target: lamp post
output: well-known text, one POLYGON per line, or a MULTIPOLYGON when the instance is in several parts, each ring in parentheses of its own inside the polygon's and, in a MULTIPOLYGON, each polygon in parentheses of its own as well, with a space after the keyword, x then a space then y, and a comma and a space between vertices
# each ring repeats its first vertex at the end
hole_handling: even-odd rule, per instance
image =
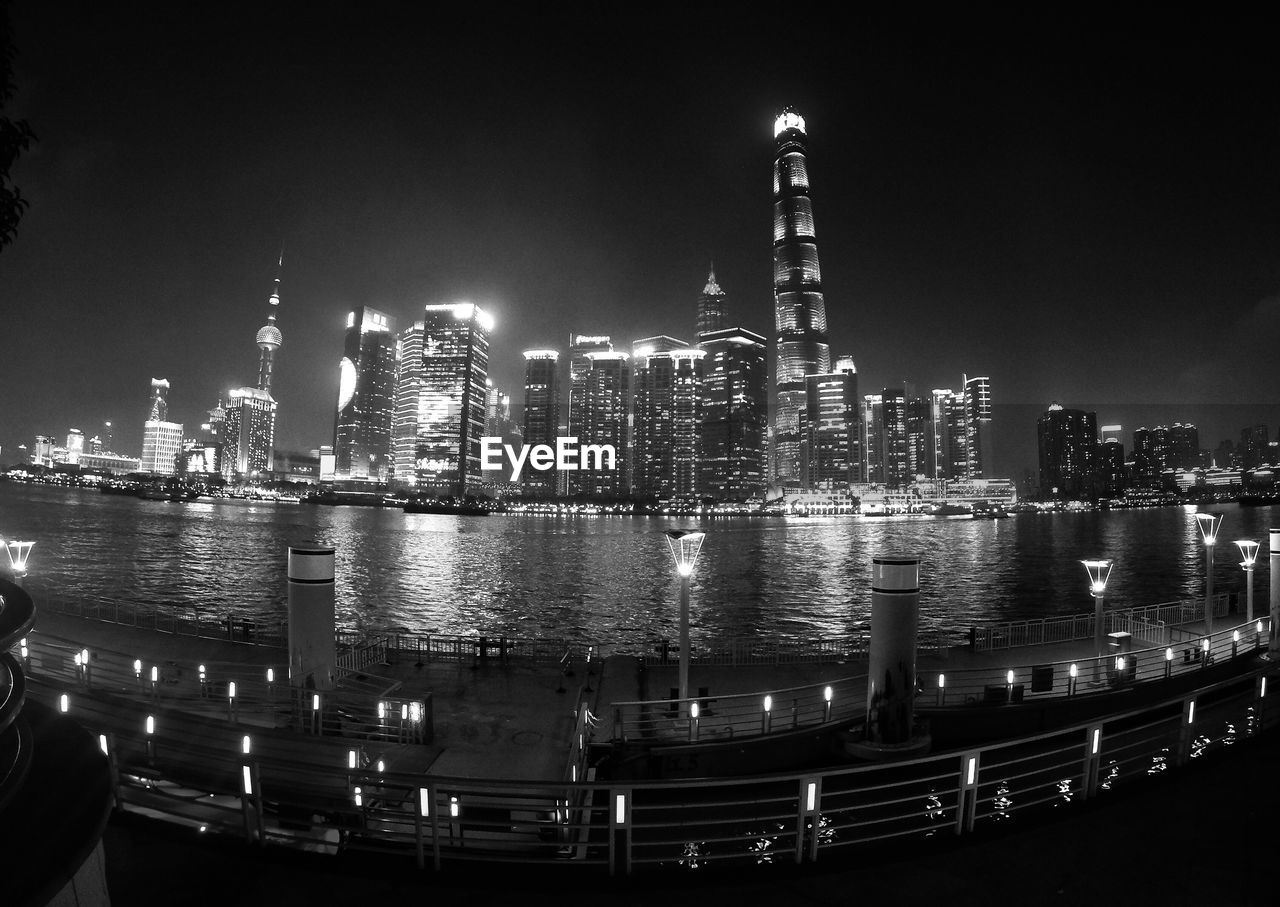
POLYGON ((679 713, 681 718, 687 718, 689 713, 688 694, 689 644, 689 614, 690 580, 706 533, 700 531, 668 530, 665 535, 680 577, 679 644, 679 713))
POLYGON ((1237 540, 1235 543, 1239 549, 1243 559, 1240 565, 1246 575, 1247 621, 1253 621, 1253 605, 1254 573, 1256 559, 1260 546, 1257 542, 1250 540, 1237 540))
POLYGON ((1103 660, 1105 656, 1104 597, 1107 583, 1114 563, 1110 559, 1081 560, 1089 576, 1089 589, 1095 605, 1095 647, 1096 651, 1095 670, 1095 683, 1103 682, 1102 670, 1103 660))
POLYGON ((6 548, 10 565, 16 584, 21 585, 21 581, 26 573, 28 559, 35 542, 31 541, 23 541, 11 540, 6 543, 6 548))
POLYGON ((1216 515, 1201 512, 1196 514, 1197 525, 1206 549, 1206 584, 1205 625, 1206 633, 1211 635, 1213 631, 1213 583, 1214 549, 1217 533, 1223 518, 1221 514, 1216 515))

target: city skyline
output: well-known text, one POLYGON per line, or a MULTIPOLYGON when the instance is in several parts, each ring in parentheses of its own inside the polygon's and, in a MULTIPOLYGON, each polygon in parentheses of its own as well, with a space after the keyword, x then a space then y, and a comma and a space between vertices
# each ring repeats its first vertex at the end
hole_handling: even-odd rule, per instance
POLYGON ((815 176, 832 355, 853 355, 864 392, 902 385, 950 387, 966 372, 992 376, 1000 440, 1016 429, 1034 452, 1034 423, 1002 425, 1001 404, 1097 408, 1100 422, 1139 423, 1104 410, 1161 404, 1200 424, 1205 448, 1257 421, 1275 425, 1280 388, 1262 366, 1280 327, 1274 217, 1266 211, 1277 178, 1264 152, 1276 128, 1275 100, 1255 94, 1275 70, 1208 34, 1166 46, 1121 22, 1110 34, 1025 29, 1022 42, 982 44, 992 54, 962 57, 937 27, 909 31, 871 22, 856 62, 821 37, 784 66, 753 27, 691 64, 704 81, 674 66, 707 32, 697 27, 649 63, 637 53, 646 25, 610 53, 588 42, 577 62, 562 62, 555 50, 587 32, 576 28, 530 49, 502 26, 483 44, 466 30, 436 58, 433 83, 402 42, 360 26, 340 49, 330 28, 268 9, 263 34, 170 14, 14 9, 17 97, 11 107, 40 137, 12 174, 32 204, 0 263, 0 296, 20 301, 15 327, 59 336, 55 351, 17 348, 7 368, 3 459, 36 436, 116 422, 121 449, 138 447, 137 388, 156 375, 172 381, 181 421, 190 422, 254 373, 244 335, 261 323, 261 296, 282 239, 290 252, 283 279, 290 339, 274 361, 273 395, 280 401, 277 448, 299 450, 329 442, 345 314, 367 304, 406 321, 425 305, 470 300, 494 313, 491 379, 505 389, 521 386, 524 347, 563 347, 569 332, 612 335, 619 346, 661 333, 694 340, 697 295, 712 260, 736 326, 772 335, 768 176, 773 118, 788 104, 805 116, 815 176), (1204 408, 1257 403, 1264 411, 1214 429, 1204 408), (428 85, 434 109, 416 108, 409 87, 428 85), (576 176, 554 191, 539 170, 576 176), (1191 64, 1178 52, 1191 41, 1201 52, 1191 64), (124 114, 103 115, 108 94, 124 114))

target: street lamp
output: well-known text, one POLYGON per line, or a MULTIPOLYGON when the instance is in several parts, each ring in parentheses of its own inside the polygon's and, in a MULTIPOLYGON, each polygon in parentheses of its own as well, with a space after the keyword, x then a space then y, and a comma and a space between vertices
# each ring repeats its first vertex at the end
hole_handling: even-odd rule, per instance
POLYGON ((1095 604, 1095 646, 1096 650, 1095 673, 1095 681, 1101 683, 1103 679, 1102 674, 1103 657, 1106 656, 1103 612, 1105 590, 1114 563, 1110 559, 1081 560, 1089 576, 1089 589, 1095 604))
POLYGON ((20 541, 12 540, 7 542, 6 548, 10 565, 16 581, 20 584, 21 578, 25 575, 28 560, 31 550, 35 543, 34 541, 20 541))
POLYGON ((1246 574, 1246 581, 1247 621, 1253 621, 1253 604, 1254 572, 1256 559, 1259 549, 1259 543, 1251 540, 1237 540, 1235 543, 1239 549, 1243 559, 1240 565, 1246 574))
POLYGON ((690 579, 706 533, 700 531, 668 530, 665 535, 680 577, 679 644, 679 703, 680 715, 683 719, 688 716, 689 614, 690 579))
POLYGON ((1205 622, 1206 633, 1211 635, 1213 631, 1213 584, 1214 550, 1217 533, 1223 518, 1222 514, 1215 515, 1201 512, 1196 514, 1197 525, 1205 545, 1207 570, 1206 587, 1205 622))

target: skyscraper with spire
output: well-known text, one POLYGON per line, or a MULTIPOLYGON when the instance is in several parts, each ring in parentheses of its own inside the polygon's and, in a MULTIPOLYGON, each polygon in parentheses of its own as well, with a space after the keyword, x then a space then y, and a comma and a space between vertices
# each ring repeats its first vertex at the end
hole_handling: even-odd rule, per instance
POLYGON ((830 352, 807 169, 805 120, 795 112, 787 108, 775 120, 774 205, 774 273, 776 348, 775 371, 776 405, 775 409, 772 472, 775 483, 796 486, 801 480, 800 458, 801 448, 800 415, 806 404, 806 375, 830 373, 830 352))
POLYGON ((726 295, 717 283, 714 270, 714 262, 709 269, 707 284, 698 300, 697 317, 697 332, 699 340, 704 333, 723 330, 728 326, 726 318, 726 295))
POLYGON ((223 438, 228 455, 223 463, 225 469, 247 481, 269 481, 274 465, 274 433, 277 405, 270 392, 275 353, 282 344, 282 335, 276 324, 276 311, 280 302, 279 290, 282 270, 282 256, 281 252, 271 294, 268 299, 269 311, 267 322, 256 334, 255 342, 259 349, 259 372, 257 385, 234 388, 229 391, 224 411, 223 438))

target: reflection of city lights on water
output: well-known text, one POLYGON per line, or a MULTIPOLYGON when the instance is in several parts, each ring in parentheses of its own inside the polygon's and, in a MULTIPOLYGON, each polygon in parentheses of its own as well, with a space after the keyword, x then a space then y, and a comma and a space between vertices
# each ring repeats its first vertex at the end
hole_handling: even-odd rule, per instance
POLYGON ((1116 760, 1111 760, 1108 764, 1107 772, 1100 785, 1101 790, 1110 790, 1113 783, 1118 779, 1119 773, 1119 768, 1116 760))
MULTIPOLYGON (((818 827, 817 838, 819 846, 825 846, 834 843, 836 836, 836 830, 834 825, 828 817, 824 815, 818 815, 818 827)), ((810 832, 813 828, 813 823, 811 821, 806 823, 805 829, 810 832)))
POLYGON ((775 823, 773 832, 766 831, 753 832, 748 835, 754 839, 748 846, 748 853, 756 858, 757 865, 773 863, 772 849, 784 827, 781 823, 775 823))
POLYGON ((1259 731, 1260 727, 1258 716, 1254 706, 1249 706, 1246 711, 1246 736, 1253 736, 1259 731))
POLYGON ((1237 734, 1235 725, 1231 722, 1227 722, 1226 731, 1222 741, 1225 747, 1233 745, 1237 742, 1237 734))
POLYGON ((1155 775, 1167 770, 1169 768, 1168 757, 1169 750, 1167 747, 1162 749, 1160 753, 1152 755, 1152 764, 1147 771, 1147 775, 1155 775))

